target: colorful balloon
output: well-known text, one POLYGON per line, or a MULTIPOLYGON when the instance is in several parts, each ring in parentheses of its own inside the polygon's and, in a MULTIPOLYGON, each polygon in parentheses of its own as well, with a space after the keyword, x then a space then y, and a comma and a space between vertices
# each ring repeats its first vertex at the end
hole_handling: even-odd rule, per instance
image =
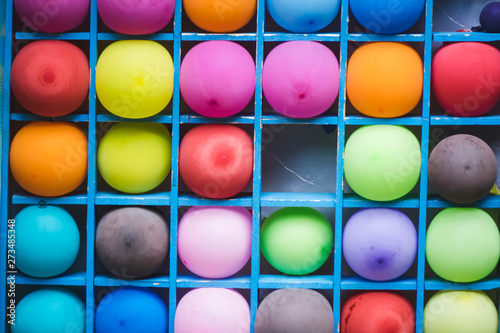
POLYGON ((481 11, 479 19, 481 26, 486 32, 495 33, 500 33, 500 2, 491 2, 486 4, 481 11))

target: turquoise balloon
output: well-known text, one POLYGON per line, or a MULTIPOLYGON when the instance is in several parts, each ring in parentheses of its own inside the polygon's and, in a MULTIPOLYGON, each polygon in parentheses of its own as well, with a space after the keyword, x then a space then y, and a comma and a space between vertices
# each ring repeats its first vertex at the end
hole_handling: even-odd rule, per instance
POLYGON ((61 333, 65 332, 78 333, 83 333, 85 330, 85 308, 84 304, 80 298, 72 292, 61 288, 47 288, 32 292, 23 298, 17 305, 15 315, 15 325, 11 325, 12 333, 61 333))
POLYGON ((19 270, 28 275, 41 278, 50 277, 63 273, 73 264, 79 252, 80 240, 79 230, 73 217, 65 210, 56 206, 47 206, 41 208, 37 206, 28 206, 21 211, 15 218, 15 249, 16 265, 19 270))

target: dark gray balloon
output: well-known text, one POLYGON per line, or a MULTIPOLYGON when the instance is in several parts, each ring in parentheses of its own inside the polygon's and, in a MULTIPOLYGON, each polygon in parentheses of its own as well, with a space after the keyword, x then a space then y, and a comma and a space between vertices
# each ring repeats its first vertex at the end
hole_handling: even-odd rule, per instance
POLYGON ((258 308, 255 321, 255 333, 334 333, 334 321, 332 307, 325 297, 319 293, 315 291, 307 289, 282 289, 271 292, 267 297, 265 297, 258 308))
POLYGON ((495 183, 497 175, 497 161, 494 153, 490 147, 482 140, 472 135, 458 134, 449 137, 441 141, 432 151, 429 158, 428 169, 429 180, 439 194, 447 200, 457 203, 470 203, 479 200, 489 193, 495 183))
POLYGON ((160 214, 147 209, 136 207, 128 207, 113 210, 104 215, 99 222, 96 232, 96 252, 104 267, 117 277, 124 279, 133 279, 145 277, 155 272, 163 263, 168 253, 169 247, 169 229, 166 221, 160 214))

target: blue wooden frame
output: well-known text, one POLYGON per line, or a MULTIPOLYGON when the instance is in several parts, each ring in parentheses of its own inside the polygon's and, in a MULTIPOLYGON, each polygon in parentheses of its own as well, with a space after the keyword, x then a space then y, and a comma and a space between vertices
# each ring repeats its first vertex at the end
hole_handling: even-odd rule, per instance
MULTIPOLYGON (((7 0, 4 7, 6 20, 5 39, 1 40, 0 49, 5 67, 2 101, 1 168, 0 257, 6 258, 6 235, 8 218, 13 218, 11 211, 13 205, 37 204, 41 201, 51 204, 86 206, 87 220, 87 235, 86 271, 47 279, 37 279, 18 274, 17 285, 48 285, 77 286, 85 288, 87 318, 86 333, 94 332, 93 324, 95 288, 128 285, 156 288, 168 288, 168 303, 170 314, 169 329, 173 333, 178 288, 219 287, 249 289, 252 327, 259 301, 259 289, 272 289, 293 287, 329 290, 333 291, 333 314, 338 328, 341 308, 341 292, 351 290, 400 290, 416 292, 416 332, 422 332, 422 324, 425 290, 472 289, 491 290, 500 288, 500 278, 493 278, 470 284, 455 284, 425 278, 425 237, 428 208, 445 208, 453 205, 443 200, 427 197, 427 165, 430 125, 500 125, 500 116, 496 115, 472 118, 430 115, 432 42, 457 41, 500 41, 500 34, 476 33, 433 32, 433 0, 427 0, 425 11, 425 28, 423 33, 390 35, 348 33, 348 0, 342 0, 340 24, 340 33, 297 34, 265 31, 265 0, 258 1, 256 31, 251 33, 217 34, 183 32, 181 28, 183 18, 181 0, 176 1, 173 32, 149 35, 144 38, 173 42, 174 80, 172 115, 152 117, 148 121, 170 124, 173 139, 171 181, 170 191, 144 195, 126 195, 102 192, 97 190, 96 140, 90 140, 89 151, 88 193, 54 198, 42 198, 11 192, 9 186, 8 158, 9 153, 10 127, 12 122, 41 120, 45 118, 11 111, 10 66, 13 56, 12 43, 17 40, 55 39, 89 41, 89 61, 91 68, 91 79, 88 114, 67 115, 58 120, 88 123, 89 138, 95 138, 97 124, 104 122, 131 121, 110 115, 97 114, 95 91, 95 67, 98 55, 98 42, 142 38, 98 31, 97 0, 91 0, 90 31, 49 34, 13 31, 13 0, 7 0), (328 115, 310 119, 291 119, 273 115, 262 115, 263 102, 261 81, 265 42, 277 42, 291 40, 309 40, 338 43, 340 47, 340 83, 338 115, 328 115), (348 42, 401 41, 422 43, 424 48, 424 83, 421 115, 391 119, 377 119, 354 115, 346 115, 346 78, 348 42), (181 42, 186 41, 202 41, 216 39, 255 42, 257 76, 254 115, 216 119, 180 114, 179 68, 181 61, 181 42), (354 195, 344 194, 343 173, 343 159, 346 125, 392 124, 420 127, 422 162, 419 192, 396 201, 385 203, 372 202, 354 195), (179 193, 178 149, 180 138, 180 124, 231 123, 253 125, 255 150, 254 161, 253 194, 247 196, 224 200, 211 200, 179 193), (170 206, 171 235, 169 275, 136 281, 122 281, 106 275, 95 274, 94 235, 97 206, 130 205, 170 206), (343 210, 347 207, 388 207, 417 209, 419 214, 417 273, 415 278, 406 278, 388 282, 372 282, 359 277, 342 277, 342 237, 343 210), (253 223, 251 269, 251 275, 218 280, 209 280, 177 274, 177 236, 178 207, 199 205, 241 206, 253 209, 253 223), (336 176, 336 193, 261 193, 262 159, 261 153, 262 126, 268 124, 307 124, 336 126, 338 137, 336 176), (282 207, 286 206, 335 207, 335 229, 334 268, 330 275, 299 277, 292 277, 260 274, 260 241, 261 207, 282 207)), ((500 208, 499 197, 487 197, 474 206, 488 208, 500 208)), ((6 280, 6 261, 1 260, 0 279, 6 280)), ((5 288, 0 288, 0 299, 5 305, 6 295, 5 288)), ((5 318, 5 307, 0 307, 0 315, 5 318)), ((0 331, 6 331, 5 321, 0 331)))

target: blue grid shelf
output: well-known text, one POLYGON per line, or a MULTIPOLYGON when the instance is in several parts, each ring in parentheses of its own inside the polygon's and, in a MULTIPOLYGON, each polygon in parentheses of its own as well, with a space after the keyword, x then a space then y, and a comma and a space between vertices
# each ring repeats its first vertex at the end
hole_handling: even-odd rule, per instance
MULTIPOLYGON (((91 0, 90 18, 84 27, 72 32, 57 34, 34 33, 18 28, 19 20, 13 10, 13 0, 0 2, 0 23, 5 17, 5 35, 0 36, 0 62, 5 66, 0 99, 2 130, 0 241, 0 279, 7 280, 6 247, 7 221, 26 205, 51 204, 72 207, 78 211, 83 222, 82 248, 77 269, 49 279, 37 279, 18 273, 16 281, 19 287, 62 286, 79 290, 86 307, 86 333, 92 333, 96 300, 103 289, 127 285, 155 288, 163 295, 170 312, 169 331, 174 332, 174 317, 181 289, 204 287, 235 288, 244 292, 250 305, 252 323, 260 301, 260 290, 283 288, 309 288, 327 292, 332 305, 335 324, 338 330, 342 300, 354 290, 400 290, 410 297, 416 311, 416 332, 422 332, 423 310, 427 299, 435 290, 472 289, 492 291, 498 309, 499 302, 497 292, 500 287, 500 278, 496 272, 486 279, 470 284, 455 284, 438 279, 425 264, 425 238, 430 212, 454 205, 428 192, 427 166, 433 127, 483 126, 487 129, 500 125, 500 112, 476 118, 455 118, 435 109, 430 87, 432 53, 444 42, 460 42, 467 41, 500 42, 500 34, 454 32, 462 27, 443 21, 442 5, 457 2, 448 0, 436 7, 433 0, 427 0, 425 10, 416 28, 405 34, 379 35, 351 27, 348 0, 342 0, 339 16, 324 32, 309 34, 295 34, 273 28, 263 0, 259 0, 256 15, 249 31, 225 34, 198 32, 183 13, 181 0, 177 0, 173 22, 160 33, 142 36, 130 36, 109 32, 99 19, 96 0, 91 0), (19 191, 9 172, 9 144, 19 124, 47 119, 30 114, 15 104, 10 85, 10 68, 18 45, 41 39, 57 39, 87 44, 91 76, 87 110, 48 121, 67 121, 80 123, 87 129, 90 140, 87 183, 83 190, 58 198, 41 198, 19 191), (122 39, 146 39, 168 44, 171 50, 174 64, 174 91, 171 104, 159 115, 147 119, 133 120, 120 118, 102 110, 95 93, 95 68, 102 45, 122 39), (210 119, 190 113, 183 104, 179 86, 179 72, 184 44, 208 40, 229 40, 251 46, 255 57, 257 80, 255 97, 249 113, 222 119, 210 119), (266 54, 265 46, 293 40, 319 41, 334 50, 340 60, 340 86, 339 97, 333 109, 318 117, 310 119, 292 119, 283 117, 271 110, 263 97, 261 82, 263 62, 266 54), (422 100, 418 107, 407 116, 393 119, 373 119, 354 112, 346 97, 346 72, 350 51, 364 42, 389 41, 407 42, 419 49, 424 65, 424 79, 422 100), (420 139, 422 158, 420 182, 409 195, 392 202, 372 202, 347 191, 343 173, 343 153, 349 129, 372 124, 390 124, 411 127, 420 139), (182 134, 182 127, 205 123, 225 123, 243 126, 252 132, 255 146, 253 183, 250 191, 226 200, 205 199, 184 191, 179 184, 178 149, 182 134), (241 275, 221 280, 201 279, 183 270, 177 256, 177 224, 186 207, 206 205, 248 207, 253 213, 252 253, 251 260, 241 275), (411 274, 389 282, 374 282, 363 279, 346 270, 342 253, 342 228, 348 216, 345 212, 365 207, 390 207, 414 211, 418 235, 418 255, 411 274), (102 211, 113 207, 133 205, 160 207, 169 215, 171 238, 169 259, 164 271, 149 278, 131 281, 118 279, 99 270, 94 248, 96 220, 102 211), (103 187, 96 166, 96 141, 111 124, 124 121, 146 121, 166 124, 172 135, 172 168, 165 189, 142 195, 124 195, 103 187), (332 268, 327 273, 300 277, 280 275, 266 266, 260 252, 260 227, 266 211, 288 206, 303 206, 330 209, 335 238, 334 250, 327 266, 332 268), (264 139, 266 126, 288 126, 326 128, 336 136, 335 154, 330 173, 335 180, 334 188, 320 192, 292 192, 267 190, 263 179, 264 139)), ((477 207, 499 210, 500 198, 489 196, 473 205, 477 207)), ((7 304, 6 288, 0 288, 0 303, 7 304)), ((5 319, 0 332, 10 332, 5 319)), ((465 12, 468 1, 457 1, 465 12)), ((0 315, 6 319, 5 307, 1 306, 0 315)), ((482 6, 489 1, 474 1, 482 6)))

